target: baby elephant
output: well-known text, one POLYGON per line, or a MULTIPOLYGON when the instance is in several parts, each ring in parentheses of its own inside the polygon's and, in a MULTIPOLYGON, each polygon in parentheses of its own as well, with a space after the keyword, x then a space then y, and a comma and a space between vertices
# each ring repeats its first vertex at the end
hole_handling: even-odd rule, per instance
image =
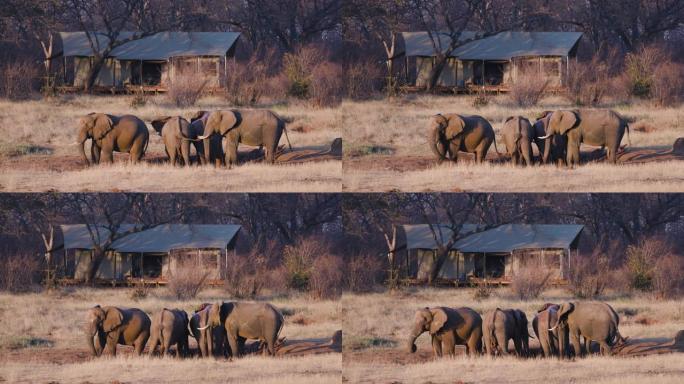
POLYGON ((187 356, 189 352, 188 337, 189 333, 188 326, 188 316, 185 311, 178 309, 168 309, 164 308, 152 318, 150 348, 150 354, 154 353, 158 345, 160 345, 160 353, 162 356, 170 354, 170 348, 174 343, 176 346, 176 357, 187 356))
POLYGON ((201 141, 196 138, 202 134, 201 126, 190 124, 185 118, 178 116, 166 116, 159 117, 151 121, 151 124, 157 133, 161 136, 165 146, 165 150, 171 164, 175 166, 178 161, 182 161, 186 167, 191 164, 190 157, 190 147, 192 143, 195 148, 198 162, 203 162, 204 158, 204 148, 201 141))
POLYGON ((85 143, 89 138, 92 142, 91 149, 91 159, 93 164, 97 164, 101 161, 107 163, 113 163, 113 152, 129 153, 131 162, 136 163, 141 160, 147 148, 149 137, 149 132, 144 122, 137 117, 132 115, 117 116, 100 113, 91 113, 80 118, 78 124, 78 136, 77 143, 82 158, 86 165, 90 164, 85 153, 85 143))
POLYGON ((502 132, 508 155, 511 156, 513 164, 523 163, 528 166, 534 165, 534 159, 533 155, 532 144, 536 137, 534 129, 530 122, 527 118, 520 116, 510 116, 503 122, 502 132))
POLYGON ((447 158, 453 161, 457 161, 459 151, 471 153, 475 153, 475 159, 477 163, 482 163, 486 156, 488 150, 493 142, 496 149, 495 134, 491 125, 485 118, 476 115, 468 116, 464 116, 456 114, 437 114, 430 120, 428 143, 440 162, 447 158))
POLYGON ((485 314, 483 329, 483 340, 486 352, 490 355, 494 356, 497 352, 503 355, 508 355, 509 351, 508 348, 509 340, 513 340, 517 356, 527 356, 529 353, 529 335, 527 329, 528 321, 523 311, 515 309, 508 309, 504 310, 497 308, 485 314))
POLYGON ((440 307, 427 307, 416 311, 412 328, 409 335, 408 350, 413 353, 417 348, 414 341, 424 332, 429 332, 432 340, 433 353, 437 357, 441 357, 444 352, 452 357, 455 353, 455 345, 465 345, 467 355, 478 354, 481 348, 482 326, 482 319, 478 313, 467 307, 456 308, 440 307))
POLYGON ((140 355, 144 349, 150 335, 150 319, 146 313, 139 309, 135 308, 124 308, 109 306, 102 307, 97 305, 87 311, 85 330, 87 343, 91 353, 95 356, 100 356, 105 348, 111 356, 116 356, 116 349, 118 344, 134 346, 136 354, 140 355))

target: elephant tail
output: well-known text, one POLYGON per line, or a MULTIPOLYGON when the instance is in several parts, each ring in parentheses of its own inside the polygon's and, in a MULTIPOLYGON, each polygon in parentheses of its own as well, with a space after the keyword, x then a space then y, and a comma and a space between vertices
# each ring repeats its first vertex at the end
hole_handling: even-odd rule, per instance
POLYGON ((497 152, 497 157, 500 159, 502 155, 499 151, 496 143, 496 138, 494 138, 493 143, 495 148, 496 154, 497 152))
POLYGON ((286 140, 287 140, 289 149, 292 150, 292 147, 290 142, 288 133, 287 128, 287 123, 289 122, 281 118, 281 122, 283 130, 285 134, 286 140))
POLYGON ((632 144, 631 141, 630 132, 629 123, 625 123, 625 127, 627 134, 628 142, 628 144, 631 148, 632 144))

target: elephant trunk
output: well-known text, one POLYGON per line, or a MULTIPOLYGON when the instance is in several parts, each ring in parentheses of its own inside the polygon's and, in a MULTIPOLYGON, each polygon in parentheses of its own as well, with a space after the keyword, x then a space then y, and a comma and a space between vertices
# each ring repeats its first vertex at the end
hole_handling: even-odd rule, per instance
POLYGON ((446 146, 440 138, 439 132, 439 128, 434 128, 430 133, 428 141, 431 148, 433 152, 440 161, 446 158, 446 146))
POLYGON ((102 349, 100 345, 99 339, 99 335, 97 331, 97 329, 94 333, 89 330, 85 332, 86 340, 90 353, 96 357, 101 355, 102 349), (98 338, 98 344, 96 348, 95 339, 96 335, 98 338))
POLYGON ((408 352, 412 353, 416 353, 417 348, 415 344, 416 339, 423 333, 423 330, 418 327, 416 327, 412 332, 407 342, 407 348, 408 352))
POLYGON ((79 134, 77 143, 79 146, 79 151, 81 156, 83 160, 86 165, 90 165, 90 163, 86 155, 85 150, 85 143, 88 138, 87 132, 83 129, 79 134))

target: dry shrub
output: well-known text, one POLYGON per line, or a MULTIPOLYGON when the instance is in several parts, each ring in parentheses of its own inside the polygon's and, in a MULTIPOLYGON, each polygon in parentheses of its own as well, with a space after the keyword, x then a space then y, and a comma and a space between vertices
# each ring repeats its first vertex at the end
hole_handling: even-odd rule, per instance
POLYGON ((547 287, 549 281, 553 274, 552 270, 536 266, 525 266, 520 268, 513 274, 510 286, 509 288, 516 298, 522 300, 535 299, 539 297, 547 287))
POLYGON ((309 293, 315 299, 324 299, 337 298, 341 295, 343 284, 344 272, 343 274, 344 262, 340 257, 328 254, 323 254, 314 260, 311 270, 309 282, 309 293))
POLYGON ((24 292, 33 290, 40 284, 41 278, 41 264, 39 260, 30 255, 20 254, 0 257, 0 290, 12 292, 24 292))
POLYGON ((594 298, 602 295, 605 290, 609 285, 612 273, 609 267, 609 259, 607 255, 598 253, 591 256, 581 256, 575 259, 570 269, 570 275, 568 288, 573 295, 578 298, 594 298))
POLYGON ((475 108, 480 109, 478 108, 486 107, 490 102, 491 97, 490 97, 484 89, 478 88, 471 102, 471 105, 475 108))
POLYGON ((167 96, 169 100, 177 106, 183 108, 194 106, 200 98, 210 79, 195 74, 187 73, 180 73, 171 79, 167 88, 167 96))
POLYGON ((198 266, 192 262, 179 262, 177 268, 168 280, 167 288, 170 293, 179 300, 183 300, 194 299, 206 286, 207 281, 213 270, 208 268, 198 266))
POLYGON ((667 61, 657 66, 651 88, 651 94, 656 105, 665 107, 675 105, 684 100, 684 65, 677 63, 667 61))
POLYGON ((308 289, 311 275, 311 271, 314 259, 322 255, 327 253, 326 246, 315 238, 311 237, 299 239, 295 244, 286 246, 283 251, 283 264, 286 270, 287 275, 288 287, 292 289, 300 290, 304 290, 308 289))
POLYGON ((627 249, 627 259, 625 265, 631 288, 644 291, 654 291, 658 297, 668 297, 678 294, 682 284, 682 278, 684 277, 682 257, 673 253, 671 246, 665 241, 659 238, 641 239, 636 245, 630 245, 627 249))
POLYGON ((353 292, 370 292, 379 282, 383 274, 382 263, 376 258, 371 255, 358 255, 351 258, 347 263, 347 277, 346 284, 348 289, 353 292))
POLYGON ((131 300, 136 301, 142 300, 148 297, 150 290, 150 285, 145 283, 145 281, 140 281, 135 283, 131 291, 129 296, 131 300))
POLYGON ((233 254, 228 256, 228 268, 225 272, 224 287, 232 296, 240 298, 253 297, 258 296, 264 288, 269 288, 278 292, 283 284, 268 284, 275 275, 272 274, 273 256, 277 254, 277 247, 274 241, 262 243, 260 246, 255 247, 246 255, 233 254))
POLYGON ((340 103, 344 90, 344 81, 345 75, 341 66, 337 64, 328 61, 324 61, 318 65, 313 69, 311 79, 309 91, 311 100, 314 106, 325 107, 334 106, 340 103))
POLYGON ((275 57, 276 51, 272 49, 264 51, 258 51, 253 54, 247 62, 241 63, 233 61, 228 63, 226 84, 227 98, 230 103, 237 106, 258 104, 263 95, 268 94, 273 98, 284 96, 284 93, 279 85, 280 81, 273 75, 274 68, 269 67, 269 64, 277 61, 275 57))
POLYGON ((655 79, 654 75, 656 71, 656 67, 662 63, 668 61, 668 57, 665 51, 660 46, 644 46, 635 52, 627 54, 625 61, 625 72, 629 80, 631 92, 634 96, 641 97, 650 98, 655 79))
POLYGON ((348 65, 346 69, 345 73, 347 97, 354 100, 361 100, 370 98, 376 93, 381 86, 382 80, 381 82, 382 76, 381 71, 376 64, 371 61, 361 61, 348 65))
POLYGON ((475 284, 472 296, 473 300, 478 301, 486 300, 491 297, 493 293, 493 287, 486 280, 482 282, 475 284))
POLYGON ((34 90, 34 85, 38 78, 38 70, 29 62, 14 61, 6 63, 0 67, 0 95, 5 98, 12 100, 20 100, 30 98, 34 90))
POLYGON ((523 107, 529 107, 536 106, 541 100, 550 82, 549 78, 545 76, 540 76, 536 71, 523 71, 518 77, 515 83, 511 86, 509 95, 515 105, 523 107))
POLYGON ((288 82, 288 95, 304 99, 309 97, 311 81, 311 74, 316 64, 321 61, 322 53, 319 49, 311 46, 300 48, 293 53, 288 53, 283 56, 283 70, 288 82))

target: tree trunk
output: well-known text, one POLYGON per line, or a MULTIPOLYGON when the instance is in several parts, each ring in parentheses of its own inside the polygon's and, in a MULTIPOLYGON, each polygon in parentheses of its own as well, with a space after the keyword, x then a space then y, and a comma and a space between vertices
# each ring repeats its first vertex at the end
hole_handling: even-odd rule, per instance
POLYGON ((435 89, 439 78, 443 70, 446 65, 448 57, 444 54, 440 54, 435 57, 435 62, 429 74, 428 85, 427 90, 431 92, 435 89))
POLYGON ((85 283, 89 284, 93 284, 98 271, 101 264, 105 257, 106 250, 100 247, 97 247, 92 250, 93 254, 89 264, 86 271, 86 278, 85 283))
POLYGON ((448 256, 451 246, 447 247, 439 248, 436 250, 436 254, 430 269, 430 272, 428 278, 428 283, 431 287, 437 279, 440 272, 448 256))
POLYGON ((100 71, 104 64, 105 60, 103 56, 95 56, 93 59, 92 64, 89 69, 85 90, 87 92, 91 92, 93 88, 95 81, 96 81, 100 71))

